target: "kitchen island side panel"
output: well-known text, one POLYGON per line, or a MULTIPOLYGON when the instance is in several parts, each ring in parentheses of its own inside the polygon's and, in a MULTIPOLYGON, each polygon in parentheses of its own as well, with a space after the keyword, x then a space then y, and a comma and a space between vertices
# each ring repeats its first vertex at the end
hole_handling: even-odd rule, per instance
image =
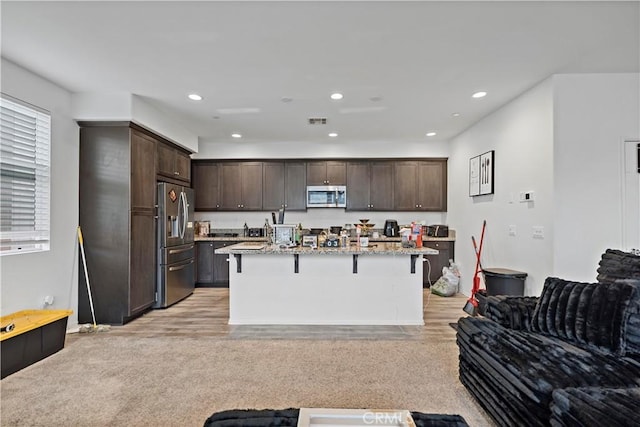
POLYGON ((422 262, 415 262, 415 271, 411 274, 411 257, 407 255, 358 255, 357 260, 357 273, 354 273, 353 255, 344 254, 327 255, 300 254, 298 262, 299 273, 294 272, 295 258, 290 254, 241 254, 241 272, 238 272, 238 257, 230 255, 230 325, 254 324, 355 325, 423 325, 422 262))

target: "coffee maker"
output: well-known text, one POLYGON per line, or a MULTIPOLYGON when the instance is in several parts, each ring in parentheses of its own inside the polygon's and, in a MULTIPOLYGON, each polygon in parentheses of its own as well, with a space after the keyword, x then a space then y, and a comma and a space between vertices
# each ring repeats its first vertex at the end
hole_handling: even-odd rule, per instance
POLYGON ((385 221, 384 230, 384 235, 388 237, 398 237, 399 235, 399 228, 398 224, 396 220, 387 220, 385 221))

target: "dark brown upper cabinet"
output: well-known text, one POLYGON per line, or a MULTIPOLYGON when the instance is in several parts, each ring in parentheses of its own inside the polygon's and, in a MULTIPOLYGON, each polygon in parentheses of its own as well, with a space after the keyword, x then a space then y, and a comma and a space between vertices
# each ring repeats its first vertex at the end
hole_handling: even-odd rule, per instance
POLYGON ((188 183, 191 181, 191 161, 189 153, 181 149, 176 146, 161 142, 157 146, 158 160, 157 169, 157 173, 161 178, 168 178, 172 180, 176 180, 188 183))
POLYGON ((213 162, 193 162, 193 185, 195 197, 195 210, 200 211, 214 211, 220 209, 221 200, 220 197, 220 164, 213 162))
POLYGON ((274 161, 274 162, 263 162, 263 210, 277 210, 284 207, 288 210, 306 210, 306 164, 302 162, 274 161))
POLYGON ((347 210, 360 211, 386 211, 393 210, 393 162, 387 161, 359 161, 359 162, 347 162, 347 210))
POLYGON ((342 161, 309 161, 306 166, 307 172, 307 185, 311 186, 326 185, 346 185, 346 162, 342 161))
POLYGON ((220 186, 220 193, 221 197, 220 210, 262 210, 263 172, 263 162, 230 162, 228 163, 221 163, 220 186))
POLYGON ((399 161, 394 164, 394 210, 401 211, 447 211, 447 163, 446 158, 420 161, 399 161))

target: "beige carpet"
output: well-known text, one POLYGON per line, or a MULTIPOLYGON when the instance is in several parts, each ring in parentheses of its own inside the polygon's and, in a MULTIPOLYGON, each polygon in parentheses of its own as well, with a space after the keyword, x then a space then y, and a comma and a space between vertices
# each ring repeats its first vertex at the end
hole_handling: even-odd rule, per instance
POLYGON ((409 409, 422 412, 461 414, 471 426, 492 425, 457 379, 457 349, 454 341, 435 344, 413 340, 250 340, 172 337, 162 338, 122 337, 105 333, 80 336, 69 340, 62 351, 1 381, 1 426, 200 426, 212 412, 234 408, 336 407, 409 409))

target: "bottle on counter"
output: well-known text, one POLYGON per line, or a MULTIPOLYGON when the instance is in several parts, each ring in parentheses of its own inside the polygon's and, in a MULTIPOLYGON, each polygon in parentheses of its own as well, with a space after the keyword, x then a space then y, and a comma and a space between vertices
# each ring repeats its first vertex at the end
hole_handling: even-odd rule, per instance
POLYGON ((357 225, 356 228, 356 243, 357 247, 360 247, 360 243, 361 231, 362 230, 360 225, 357 225))
POLYGON ((244 226, 243 237, 248 237, 249 235, 249 229, 247 224, 245 221, 244 226))
POLYGON ((265 218, 265 221, 263 235, 266 239, 267 237, 267 241, 270 245, 273 242, 272 237, 272 228, 269 223, 268 218, 265 218))
POLYGON ((299 245, 301 244, 302 234, 302 227, 301 223, 299 223, 295 230, 295 242, 298 246, 299 245))

